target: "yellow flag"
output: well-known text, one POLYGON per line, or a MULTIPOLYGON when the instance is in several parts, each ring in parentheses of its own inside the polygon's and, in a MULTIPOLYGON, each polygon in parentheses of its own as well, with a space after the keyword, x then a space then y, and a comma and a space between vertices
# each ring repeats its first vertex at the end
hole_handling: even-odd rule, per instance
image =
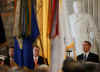
POLYGON ((43 44, 40 44, 43 43, 42 39, 43 38, 42 33, 43 35, 43 1, 41 0, 36 0, 36 9, 37 19, 38 25, 40 32, 40 36, 37 40, 36 43, 40 48, 40 55, 43 56, 43 50, 41 46, 43 46, 43 44), (40 39, 41 39, 41 40, 40 41, 40 39), (41 41, 42 41, 42 42, 41 42, 41 41))
POLYGON ((37 11, 37 16, 38 24, 40 31, 40 37, 37 41, 37 45, 40 46, 41 48, 40 49, 40 54, 46 58, 47 58, 49 63, 50 63, 50 41, 47 35, 49 34, 47 34, 48 22, 48 12, 49 0, 38 0, 36 1, 37 5, 36 3, 37 7, 36 5, 37 9, 36 7, 37 11), (41 47, 41 46, 42 46, 43 47, 41 47))

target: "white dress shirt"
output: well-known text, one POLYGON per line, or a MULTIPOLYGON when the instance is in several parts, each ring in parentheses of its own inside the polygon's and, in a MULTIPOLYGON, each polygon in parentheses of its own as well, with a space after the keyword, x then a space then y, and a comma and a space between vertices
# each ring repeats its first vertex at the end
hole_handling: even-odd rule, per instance
POLYGON ((33 56, 35 62, 36 59, 38 62, 38 55, 37 57, 33 56))

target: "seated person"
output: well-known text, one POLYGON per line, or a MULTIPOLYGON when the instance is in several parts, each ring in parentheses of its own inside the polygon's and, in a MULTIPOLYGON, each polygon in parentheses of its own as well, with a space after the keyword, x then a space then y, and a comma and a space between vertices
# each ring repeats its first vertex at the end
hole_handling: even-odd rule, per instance
POLYGON ((35 69, 38 65, 47 64, 47 60, 41 56, 39 54, 40 48, 36 45, 34 46, 33 47, 33 61, 34 63, 33 64, 35 69))
POLYGON ((67 60, 64 60, 62 68, 62 72, 85 72, 84 68, 80 65, 82 64, 75 63, 75 62, 71 60, 72 61, 65 59, 67 60))
POLYGON ((40 65, 36 70, 33 71, 36 72, 49 72, 49 68, 48 65, 42 64, 44 65, 40 65))
POLYGON ((14 47, 10 47, 9 50, 9 55, 5 60, 5 65, 12 66, 14 61, 14 47))
POLYGON ((3 65, 4 65, 4 63, 5 57, 1 55, 0 56, 0 66, 3 65))
POLYGON ((98 63, 99 62, 99 58, 98 55, 95 54, 90 52, 91 47, 91 43, 88 41, 84 41, 83 44, 83 49, 84 53, 83 53, 77 57, 77 60, 80 61, 85 61, 94 62, 98 63))

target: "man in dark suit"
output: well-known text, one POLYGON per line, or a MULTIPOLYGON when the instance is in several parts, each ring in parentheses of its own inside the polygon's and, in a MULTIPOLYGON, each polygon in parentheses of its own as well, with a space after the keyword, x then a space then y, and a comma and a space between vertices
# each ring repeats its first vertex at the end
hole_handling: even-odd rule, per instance
POLYGON ((45 58, 43 58, 43 57, 39 55, 40 48, 36 45, 34 46, 33 47, 33 64, 34 68, 38 67, 40 65, 45 64, 45 58))
POLYGON ((77 60, 80 61, 85 61, 94 62, 98 63, 99 62, 99 58, 98 55, 95 54, 90 52, 91 47, 91 43, 88 41, 84 41, 83 44, 83 49, 84 53, 83 53, 77 57, 77 60))

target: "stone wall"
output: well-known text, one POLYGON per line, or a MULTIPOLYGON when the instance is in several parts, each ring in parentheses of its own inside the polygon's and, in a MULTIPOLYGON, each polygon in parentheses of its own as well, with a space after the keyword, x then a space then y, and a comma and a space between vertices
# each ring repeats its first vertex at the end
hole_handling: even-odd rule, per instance
MULTIPOLYGON (((2 19, 3 20, 4 29, 5 29, 6 40, 7 39, 6 44, 0 44, 0 55, 8 55, 8 49, 9 47, 14 45, 14 41, 13 41, 13 25, 14 25, 14 1, 13 0, 7 0, 0 2, 0 5, 2 5, 2 6, 0 6, 0 13, 1 13, 2 19)), ((1 1, 1 0, 0 0, 1 1)))
POLYGON ((9 16, 2 16, 4 26, 7 40, 8 44, 8 46, 12 46, 13 44, 13 31, 14 19, 14 12, 11 12, 9 16))

